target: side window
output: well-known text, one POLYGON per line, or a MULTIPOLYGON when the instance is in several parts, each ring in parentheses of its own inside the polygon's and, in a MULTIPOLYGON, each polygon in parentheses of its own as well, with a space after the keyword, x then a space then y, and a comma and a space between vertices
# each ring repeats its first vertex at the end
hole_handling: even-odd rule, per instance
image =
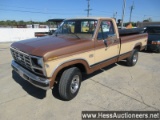
POLYGON ((113 23, 110 21, 102 21, 100 26, 98 36, 97 35, 97 40, 102 40, 106 39, 109 35, 113 35, 115 33, 114 30, 113 23))

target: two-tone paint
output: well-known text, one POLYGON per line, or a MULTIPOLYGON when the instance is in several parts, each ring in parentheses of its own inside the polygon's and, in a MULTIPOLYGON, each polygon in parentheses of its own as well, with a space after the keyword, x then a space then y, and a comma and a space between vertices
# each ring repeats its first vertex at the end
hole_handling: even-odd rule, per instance
MULTIPOLYGON (((50 87, 52 88, 59 72, 65 68, 72 66, 76 66, 80 68, 82 72, 89 74, 97 70, 106 66, 117 62, 130 56, 133 49, 136 49, 141 50, 146 46, 147 40, 147 34, 139 34, 124 36, 119 36, 118 29, 116 23, 114 19, 108 18, 91 18, 98 20, 98 23, 92 39, 83 39, 69 38, 65 36, 48 36, 40 38, 27 40, 22 41, 13 43, 10 47, 16 48, 28 54, 43 57, 44 65, 46 73, 45 77, 49 79, 50 81, 50 87), (115 34, 107 38, 106 37, 107 47, 104 43, 104 40, 98 40, 97 38, 100 25, 102 20, 107 20, 112 21, 114 28, 115 34)), ((90 18, 85 18, 88 19, 92 19, 90 18)))

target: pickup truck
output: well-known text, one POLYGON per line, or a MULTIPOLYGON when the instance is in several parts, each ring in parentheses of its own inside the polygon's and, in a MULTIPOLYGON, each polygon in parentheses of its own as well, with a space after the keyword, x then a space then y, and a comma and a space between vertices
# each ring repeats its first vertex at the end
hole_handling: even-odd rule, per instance
POLYGON ((104 67, 122 60, 126 60, 127 66, 133 66, 137 63, 138 59, 138 51, 143 50, 147 43, 147 39, 148 35, 147 33, 137 32, 138 33, 132 31, 130 34, 125 29, 125 34, 123 34, 122 29, 119 36, 119 31, 116 24, 115 20, 111 18, 93 17, 88 17, 86 18, 81 18, 65 19, 61 24, 57 30, 53 35, 25 40, 12 43, 10 48, 13 59, 11 65, 16 72, 23 78, 35 86, 41 88, 45 90, 53 88, 53 85, 57 85, 59 94, 62 99, 66 100, 70 100, 74 98, 77 94, 79 90, 81 85, 82 77, 85 74, 89 74, 104 67))

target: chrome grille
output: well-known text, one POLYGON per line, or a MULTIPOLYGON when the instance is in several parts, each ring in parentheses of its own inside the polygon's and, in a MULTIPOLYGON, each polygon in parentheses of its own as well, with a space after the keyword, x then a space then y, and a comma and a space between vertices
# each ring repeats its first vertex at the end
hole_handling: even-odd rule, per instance
POLYGON ((27 54, 21 51, 11 48, 11 52, 13 57, 15 61, 28 69, 32 70, 32 66, 30 56, 27 54))

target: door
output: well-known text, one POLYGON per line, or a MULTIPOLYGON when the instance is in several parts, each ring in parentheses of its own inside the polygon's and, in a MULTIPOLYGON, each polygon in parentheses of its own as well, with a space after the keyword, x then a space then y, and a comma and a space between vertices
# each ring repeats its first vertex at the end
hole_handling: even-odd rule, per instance
POLYGON ((103 20, 100 25, 99 28, 96 40, 95 41, 95 64, 106 62, 108 61, 109 62, 114 62, 112 63, 116 62, 119 54, 120 43, 118 37, 117 39, 117 34, 116 36, 115 31, 112 21, 108 20, 103 20))

